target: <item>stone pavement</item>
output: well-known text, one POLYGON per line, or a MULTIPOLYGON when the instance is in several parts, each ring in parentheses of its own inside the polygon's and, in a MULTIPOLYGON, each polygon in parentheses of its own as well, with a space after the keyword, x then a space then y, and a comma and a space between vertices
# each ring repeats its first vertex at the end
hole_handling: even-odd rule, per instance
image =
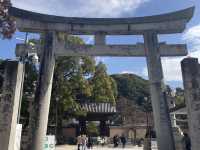
MULTIPOLYGON (((109 147, 111 148, 104 146, 106 147, 97 146, 99 147, 95 147, 91 150, 143 150, 143 148, 142 147, 138 147, 130 146, 132 147, 128 146, 128 147, 124 149, 120 147, 118 148, 113 148, 109 147)), ((77 146, 73 146, 65 145, 63 146, 58 146, 57 145, 56 150, 77 150, 77 146)))

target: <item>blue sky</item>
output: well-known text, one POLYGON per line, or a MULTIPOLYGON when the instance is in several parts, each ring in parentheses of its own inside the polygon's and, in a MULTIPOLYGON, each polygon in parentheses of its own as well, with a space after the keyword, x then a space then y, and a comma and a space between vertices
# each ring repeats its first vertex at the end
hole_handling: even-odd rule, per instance
MULTIPOLYGON (((89 17, 126 17, 143 16, 160 14, 174 11, 186 8, 195 5, 196 8, 194 17, 188 25, 186 30, 183 34, 169 35, 159 35, 159 41, 165 41, 169 43, 187 43, 188 45, 189 55, 195 57, 200 58, 200 5, 199 0, 132 0, 58 0, 37 0, 11 0, 14 6, 26 9, 43 13, 66 16, 89 17)), ((145 58, 140 58, 98 57, 97 60, 102 61, 107 65, 108 71, 110 74, 117 73, 134 73, 144 77, 144 78, 148 78, 145 58)), ((182 86, 182 82, 180 66, 180 62, 183 58, 163 58, 162 61, 164 72, 165 77, 165 81, 169 84, 174 87, 178 86, 182 86)), ((16 32, 12 40, 0 40, 0 57, 8 59, 14 59, 15 57, 14 51, 16 43, 23 42, 15 38, 24 38, 26 34, 22 33, 16 32)), ((111 36, 107 37, 107 44, 132 44, 138 42, 143 42, 142 36, 111 36)), ((86 42, 91 43, 93 39, 90 37, 83 36, 83 38, 86 42)))

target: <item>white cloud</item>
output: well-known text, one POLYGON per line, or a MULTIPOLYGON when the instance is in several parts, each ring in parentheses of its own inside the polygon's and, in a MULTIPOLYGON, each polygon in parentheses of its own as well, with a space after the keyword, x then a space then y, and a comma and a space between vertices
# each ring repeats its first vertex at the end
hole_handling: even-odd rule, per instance
MULTIPOLYGON (((141 76, 141 72, 128 70, 123 70, 125 71, 121 71, 120 74, 134 74, 140 76, 141 76)), ((142 74, 142 75, 146 80, 147 77, 142 74)))
MULTIPOLYGON (((164 78, 165 81, 181 81, 182 79, 180 64, 181 61, 184 57, 179 58, 181 57, 177 58, 162 58, 162 63, 164 78)), ((148 70, 146 66, 144 69, 143 67, 143 70, 141 74, 146 78, 148 78, 148 70)))
MULTIPOLYGON (((164 58, 162 59, 163 69, 164 74, 166 82, 167 81, 182 81, 181 64, 180 66, 181 61, 186 57, 180 57, 176 58, 164 58)), ((200 59, 200 24, 193 27, 192 27, 186 31, 183 35, 183 40, 187 43, 189 48, 189 52, 188 56, 193 57, 200 59)))
POLYGON ((92 44, 94 40, 94 37, 90 37, 92 36, 88 37, 88 39, 84 42, 87 44, 92 44))
POLYGON ((122 15, 124 13, 134 13, 134 11, 144 3, 150 1, 148 0, 66 0, 59 0, 59 3, 58 0, 12 0, 13 5, 17 7, 25 9, 39 12, 44 13, 59 15, 71 16, 90 17, 118 17, 122 15))
POLYGON ((126 71, 122 71, 121 74, 137 74, 133 71, 132 71, 124 70, 126 71))
POLYGON ((144 67, 141 74, 145 77, 148 78, 148 71, 146 66, 145 69, 144 67))
MULTIPOLYGON (((181 74, 181 70, 179 66, 180 62, 183 59, 181 58, 165 58, 163 59, 162 60, 163 71, 164 77, 164 81, 181 81, 182 79, 181 74)), ((148 71, 147 67, 145 67, 142 72, 142 76, 145 76, 143 77, 148 78, 148 71)))
POLYGON ((182 76, 180 64, 181 60, 183 60, 184 57, 179 58, 181 57, 177 58, 162 58, 162 60, 163 72, 165 81, 182 81, 182 76))
POLYGON ((98 64, 100 62, 105 62, 106 58, 107 57, 102 57, 96 56, 98 57, 95 57, 96 64, 98 64))
POLYGON ((186 32, 183 37, 183 39, 187 41, 189 43, 187 44, 192 44, 192 48, 193 46, 192 50, 195 51, 196 51, 200 50, 200 24, 198 25, 197 25, 193 27, 186 31, 186 32))

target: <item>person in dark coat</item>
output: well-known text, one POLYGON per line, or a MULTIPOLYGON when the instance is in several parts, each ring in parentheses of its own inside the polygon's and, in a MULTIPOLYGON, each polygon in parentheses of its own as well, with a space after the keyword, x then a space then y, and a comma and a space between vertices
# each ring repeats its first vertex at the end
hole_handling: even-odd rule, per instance
POLYGON ((187 133, 184 133, 184 136, 182 140, 185 150, 191 150, 191 142, 190 138, 187 133))
POLYGON ((119 142, 119 138, 118 135, 115 135, 113 138, 114 148, 118 147, 119 142))
POLYGON ((92 149, 93 147, 93 140, 91 136, 89 136, 88 139, 88 141, 87 145, 88 149, 92 149))
POLYGON ((121 137, 120 137, 123 149, 124 147, 125 149, 126 142, 126 138, 123 133, 121 137))

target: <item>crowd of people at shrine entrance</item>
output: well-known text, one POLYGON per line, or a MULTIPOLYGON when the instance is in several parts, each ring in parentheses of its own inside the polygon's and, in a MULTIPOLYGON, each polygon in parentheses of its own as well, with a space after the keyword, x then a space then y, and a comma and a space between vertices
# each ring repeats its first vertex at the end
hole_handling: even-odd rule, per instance
MULTIPOLYGON (((77 140, 78 150, 81 150, 92 149, 93 147, 94 142, 92 137, 90 136, 86 136, 84 133, 83 135, 79 135, 77 138, 77 140)), ((122 145, 122 148, 125 148, 126 143, 127 141, 126 142, 126 137, 122 134, 121 136, 115 135, 113 138, 113 144, 114 148, 117 148, 121 142, 122 145)), ((107 138, 105 137, 97 137, 97 145, 101 145, 103 148, 104 146, 107 142, 107 138)))

